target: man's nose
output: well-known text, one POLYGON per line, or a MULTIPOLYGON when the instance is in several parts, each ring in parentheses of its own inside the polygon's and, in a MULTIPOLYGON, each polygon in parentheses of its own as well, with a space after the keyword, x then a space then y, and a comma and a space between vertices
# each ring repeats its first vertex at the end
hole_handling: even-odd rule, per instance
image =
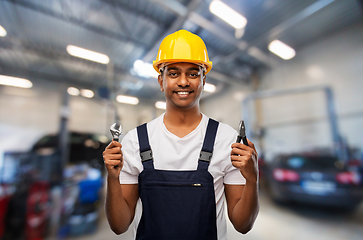
POLYGON ((188 78, 187 78, 185 73, 181 74, 178 80, 178 83, 177 84, 181 87, 185 87, 189 86, 189 82, 188 78))

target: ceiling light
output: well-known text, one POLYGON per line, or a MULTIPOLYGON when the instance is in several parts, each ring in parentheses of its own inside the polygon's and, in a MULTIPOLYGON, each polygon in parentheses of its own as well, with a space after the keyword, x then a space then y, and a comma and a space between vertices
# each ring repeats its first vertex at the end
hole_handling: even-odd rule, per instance
POLYGON ((208 83, 205 83, 204 87, 204 91, 213 93, 214 91, 215 93, 216 87, 216 86, 212 84, 208 83))
POLYGON ((134 105, 137 105, 139 103, 139 99, 135 97, 132 97, 123 95, 119 95, 116 97, 116 101, 122 103, 134 105))
POLYGON ((81 96, 88 98, 92 98, 94 96, 94 92, 92 90, 86 89, 81 89, 80 92, 81 96))
POLYGON ((160 101, 159 101, 155 103, 155 107, 159 109, 166 110, 166 102, 160 101))
POLYGON ((212 1, 209 7, 210 11, 218 17, 232 26, 236 29, 240 29, 245 27, 247 23, 247 22, 246 18, 234 10, 224 3, 218 0, 213 0, 215 1, 212 1))
POLYGON ((30 88, 33 86, 32 82, 26 79, 21 78, 13 77, 8 76, 0 75, 0 85, 12 86, 15 87, 26 88, 30 88))
POLYGON ((105 64, 109 63, 109 57, 106 55, 96 52, 82 48, 71 45, 68 45, 67 47, 67 51, 70 55, 81 58, 100 63, 105 64))
POLYGON ((282 42, 278 40, 274 40, 269 44, 268 49, 272 52, 285 60, 288 60, 294 57, 295 55, 295 50, 289 46, 282 42))
POLYGON ((67 90, 68 94, 74 96, 79 96, 80 92, 77 88, 73 87, 69 87, 67 90))
POLYGON ((5 37, 7 34, 6 30, 0 25, 0 37, 5 37))
POLYGON ((136 60, 133 65, 133 69, 137 74, 138 75, 142 77, 149 77, 158 78, 158 74, 153 67, 154 66, 150 63, 144 62, 141 60, 136 60))

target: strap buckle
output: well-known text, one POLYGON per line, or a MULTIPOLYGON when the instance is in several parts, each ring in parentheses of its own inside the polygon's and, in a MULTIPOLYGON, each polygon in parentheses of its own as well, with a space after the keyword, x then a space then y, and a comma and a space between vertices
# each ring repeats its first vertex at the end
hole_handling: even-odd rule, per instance
POLYGON ((210 161, 212 157, 213 153, 209 152, 201 151, 200 154, 199 160, 202 161, 210 162, 210 161))
POLYGON ((140 153, 140 155, 142 162, 152 159, 153 159, 153 156, 151 148, 150 150, 145 151, 140 153))

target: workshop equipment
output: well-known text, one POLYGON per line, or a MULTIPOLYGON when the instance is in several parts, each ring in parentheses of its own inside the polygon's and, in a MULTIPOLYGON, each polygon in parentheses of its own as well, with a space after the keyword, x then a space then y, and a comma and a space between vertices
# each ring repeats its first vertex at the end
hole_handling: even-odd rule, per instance
POLYGON ((49 217, 50 207, 49 197, 50 183, 43 181, 39 181, 31 184, 29 190, 29 194, 27 199, 26 212, 26 217, 25 236, 26 240, 40 240, 45 238, 47 223, 49 217))

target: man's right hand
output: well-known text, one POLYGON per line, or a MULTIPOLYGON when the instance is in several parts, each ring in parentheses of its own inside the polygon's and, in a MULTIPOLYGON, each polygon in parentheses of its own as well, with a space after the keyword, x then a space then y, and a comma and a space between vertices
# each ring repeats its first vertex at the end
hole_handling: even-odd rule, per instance
POLYGON ((108 172, 109 177, 114 178, 119 178, 119 175, 121 170, 123 166, 123 158, 122 149, 121 151, 122 146, 119 142, 113 141, 105 148, 105 150, 103 153, 103 157, 106 168, 108 172))

